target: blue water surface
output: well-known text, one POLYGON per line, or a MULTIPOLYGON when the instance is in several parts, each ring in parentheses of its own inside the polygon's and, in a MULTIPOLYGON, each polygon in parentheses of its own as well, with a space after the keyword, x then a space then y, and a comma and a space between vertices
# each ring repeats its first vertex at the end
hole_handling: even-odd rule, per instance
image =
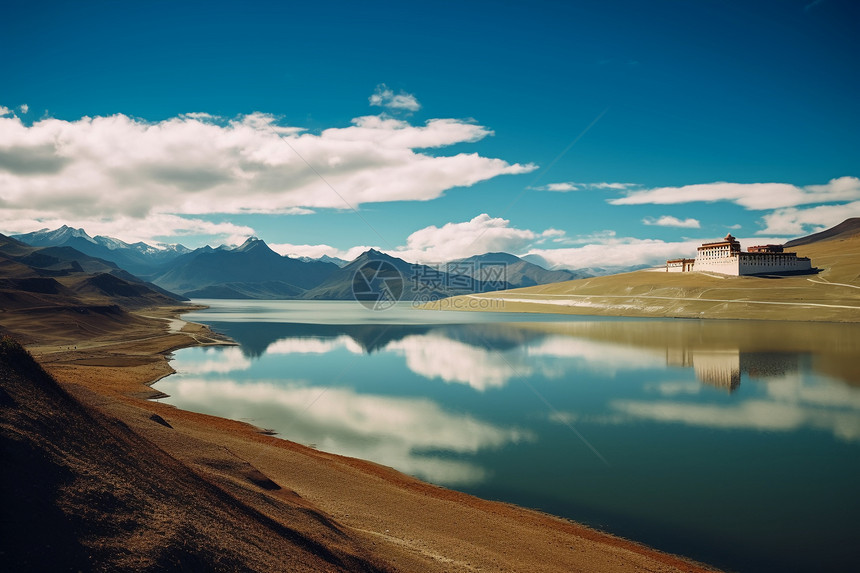
POLYGON ((661 320, 471 312, 421 311, 404 305, 379 313, 350 302, 205 300, 211 308, 183 316, 229 335, 239 346, 192 348, 176 351, 172 364, 177 372, 155 386, 170 397, 163 400, 184 409, 247 421, 287 439, 326 451, 372 460, 434 483, 483 497, 539 509, 734 571, 844 571, 858 563, 860 444, 860 330, 857 325, 739 321, 661 320))

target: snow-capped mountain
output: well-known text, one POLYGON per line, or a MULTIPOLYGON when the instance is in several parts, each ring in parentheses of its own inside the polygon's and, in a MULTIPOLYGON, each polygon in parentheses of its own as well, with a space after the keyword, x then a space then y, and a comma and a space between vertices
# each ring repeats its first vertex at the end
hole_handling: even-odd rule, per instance
POLYGON ((173 245, 152 245, 142 242, 131 244, 115 238, 103 236, 90 237, 84 229, 77 229, 64 225, 56 230, 45 229, 12 237, 26 244, 39 247, 58 246, 67 246, 72 247, 88 255, 110 261, 138 276, 145 276, 150 274, 158 267, 182 255, 192 251, 181 244, 173 245))
POLYGON ((297 259, 304 262, 308 262, 315 261, 332 263, 342 268, 349 264, 351 262, 340 258, 324 255, 317 258, 306 257, 308 256, 297 257, 297 259))

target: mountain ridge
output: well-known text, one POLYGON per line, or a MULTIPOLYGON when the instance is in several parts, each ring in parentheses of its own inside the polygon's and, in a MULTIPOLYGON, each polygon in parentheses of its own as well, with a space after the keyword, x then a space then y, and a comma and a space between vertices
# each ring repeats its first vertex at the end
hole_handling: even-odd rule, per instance
MULTIPOLYGON (((112 264, 169 291, 192 297, 207 298, 292 299, 300 298, 345 300, 353 298, 351 281, 358 266, 352 264, 367 257, 380 259, 381 251, 370 249, 351 262, 325 255, 318 258, 282 256, 269 247, 265 241, 255 236, 248 237, 241 245, 212 247, 208 245, 192 250, 180 245, 163 245, 156 247, 142 242, 131 244, 109 237, 88 235, 85 230, 64 225, 53 231, 46 229, 14 237, 37 246, 69 247, 112 264), (346 268, 351 269, 351 277, 338 271, 346 268)), ((614 272, 610 269, 571 270, 567 269, 549 269, 535 261, 533 254, 522 257, 503 252, 491 252, 445 262, 436 267, 412 263, 396 257, 396 252, 389 255, 406 283, 415 288, 406 289, 408 297, 416 298, 419 293, 434 298, 469 292, 516 288, 559 282, 614 272), (414 280, 417 272, 422 280, 414 280)))
POLYGON ((835 226, 816 233, 788 241, 782 246, 789 248, 817 243, 816 242, 849 238, 854 236, 860 234, 860 217, 856 217, 847 219, 835 226))
POLYGON ((141 242, 130 244, 118 239, 99 235, 92 237, 82 228, 77 229, 64 225, 52 231, 45 229, 24 234, 11 235, 12 238, 34 247, 72 247, 84 254, 111 262, 134 275, 147 278, 154 268, 179 256, 192 251, 180 244, 154 246, 141 242))

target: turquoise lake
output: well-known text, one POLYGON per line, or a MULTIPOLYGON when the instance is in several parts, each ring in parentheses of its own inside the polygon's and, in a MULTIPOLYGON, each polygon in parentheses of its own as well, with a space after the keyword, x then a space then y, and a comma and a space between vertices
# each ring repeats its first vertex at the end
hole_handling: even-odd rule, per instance
POLYGON ((660 320, 551 315, 422 311, 405 304, 375 312, 353 302, 201 300, 211 308, 182 316, 230 336, 239 346, 182 349, 170 363, 177 372, 154 385, 170 397, 161 400, 184 409, 250 422, 283 438, 330 452, 371 460, 446 487, 551 513, 726 569, 740 571, 845 571, 857 566, 860 531, 860 325, 742 321, 660 320))

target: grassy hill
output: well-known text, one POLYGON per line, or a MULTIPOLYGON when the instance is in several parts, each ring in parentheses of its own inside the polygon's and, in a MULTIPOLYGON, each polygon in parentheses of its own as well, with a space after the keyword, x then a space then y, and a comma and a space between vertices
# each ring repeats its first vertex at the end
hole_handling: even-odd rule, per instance
POLYGON ((776 277, 734 277, 707 273, 669 273, 646 270, 506 291, 454 297, 426 306, 433 309, 477 310, 655 317, 713 318, 860 322, 860 228, 856 225, 843 223, 839 231, 822 233, 821 238, 805 241, 790 249, 810 258, 814 266, 820 269, 819 274, 776 277))

